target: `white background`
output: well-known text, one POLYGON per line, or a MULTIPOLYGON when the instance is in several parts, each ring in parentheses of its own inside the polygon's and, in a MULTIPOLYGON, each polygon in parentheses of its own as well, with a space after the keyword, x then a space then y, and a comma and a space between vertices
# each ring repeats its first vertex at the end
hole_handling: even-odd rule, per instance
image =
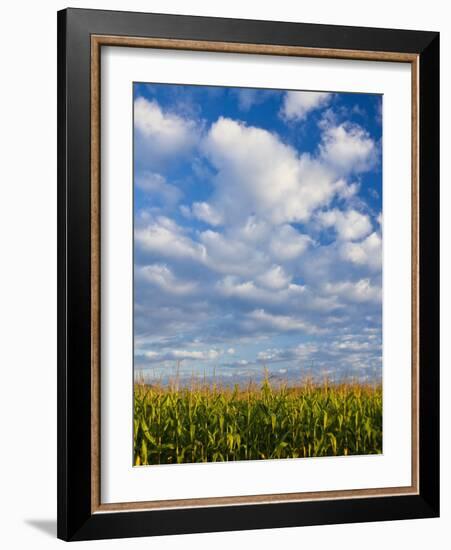
MULTIPOLYGON (((63 543, 55 539, 56 491, 56 10, 65 7, 64 3, 50 0, 44 3, 24 2, 6 5, 2 12, 2 79, 0 108, 1 170, 0 224, 2 268, 0 272, 1 374, 0 416, 1 422, 0 494, 1 542, 5 548, 50 548, 63 543)), ((450 111, 451 21, 444 2, 437 0, 413 0, 407 4, 384 0, 371 4, 355 0, 324 0, 320 3, 299 3, 289 0, 216 3, 209 1, 157 0, 146 2, 112 0, 80 3, 72 0, 71 6, 119 9, 353 25, 441 30, 442 142, 442 282, 451 280, 450 237, 451 233, 450 198, 450 111)), ((451 307, 449 285, 442 285, 442 425, 442 519, 226 533, 87 543, 83 547, 141 548, 170 549, 182 546, 186 549, 221 548, 258 546, 263 549, 282 545, 341 549, 395 547, 400 545, 414 549, 429 547, 443 548, 450 537, 451 506, 450 487, 451 425, 451 401, 446 390, 450 387, 450 353, 451 307)))
POLYGON ((102 261, 101 409, 101 502, 105 503, 331 490, 408 486, 411 480, 411 361, 410 319, 411 315, 410 264, 411 208, 399 209, 398 205, 409 205, 411 194, 411 70, 410 65, 365 61, 289 58, 196 52, 177 52, 130 48, 106 48, 102 54, 102 167, 102 261), (132 290, 132 188, 132 80, 199 84, 279 87, 283 89, 307 89, 383 93, 383 231, 390 237, 383 239, 383 387, 384 400, 383 455, 262 461, 242 461, 231 463, 169 465, 133 468, 131 461, 131 443, 133 439, 132 372, 133 343, 132 326, 133 297, 132 290))

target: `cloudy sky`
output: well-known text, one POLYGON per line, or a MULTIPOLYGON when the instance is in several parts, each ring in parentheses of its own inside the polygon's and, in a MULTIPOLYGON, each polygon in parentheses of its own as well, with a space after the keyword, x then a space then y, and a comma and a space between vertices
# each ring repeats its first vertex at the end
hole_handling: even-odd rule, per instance
POLYGON ((378 95, 264 90, 136 83, 134 87, 134 289, 135 371, 166 381, 179 363, 180 377, 188 379, 194 374, 233 383, 260 377, 266 367, 274 378, 297 380, 306 376, 376 380, 381 378, 382 158, 382 97, 378 95))

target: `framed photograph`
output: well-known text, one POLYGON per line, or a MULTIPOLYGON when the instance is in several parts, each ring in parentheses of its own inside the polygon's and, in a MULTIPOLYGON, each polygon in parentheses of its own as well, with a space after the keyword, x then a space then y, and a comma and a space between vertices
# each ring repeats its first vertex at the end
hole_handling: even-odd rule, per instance
POLYGON ((58 199, 59 203, 58 534, 64 541, 432 517, 439 515, 439 34, 432 32, 70 9, 58 12, 58 199))

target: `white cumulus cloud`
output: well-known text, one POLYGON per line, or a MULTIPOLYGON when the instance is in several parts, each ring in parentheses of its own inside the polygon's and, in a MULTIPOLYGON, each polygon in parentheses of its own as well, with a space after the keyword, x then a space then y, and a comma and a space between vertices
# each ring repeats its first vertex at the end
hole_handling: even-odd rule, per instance
POLYGON ((264 286, 270 289, 278 290, 286 287, 290 284, 292 277, 285 272, 282 266, 278 265, 273 265, 270 269, 266 271, 258 277, 258 281, 264 286))
POLYGON ((137 159, 142 163, 151 165, 190 151, 198 143, 200 136, 200 127, 193 119, 183 117, 171 112, 165 112, 155 99, 150 101, 140 96, 134 103, 134 122, 136 142, 135 143, 137 159))
POLYGON ((159 173, 149 172, 144 172, 139 174, 135 178, 135 185, 141 190, 145 191, 146 195, 152 197, 153 200, 161 201, 165 206, 175 204, 180 200, 182 193, 179 188, 174 185, 168 183, 165 177, 159 173))
POLYGON ((194 202, 191 208, 192 214, 194 217, 210 225, 215 226, 220 225, 222 221, 222 217, 209 203, 205 202, 194 202))
POLYGON ((135 241, 143 250, 154 253, 158 253, 165 257, 182 258, 186 258, 199 261, 205 258, 206 252, 205 247, 201 244, 194 241, 185 233, 183 229, 172 220, 164 216, 159 216, 143 227, 138 227, 135 231, 135 241))
POLYGON ((357 265, 368 266, 374 270, 380 270, 382 267, 382 240, 379 234, 375 232, 373 232, 365 239, 359 242, 348 243, 344 243, 341 248, 341 254, 342 258, 357 265))
POLYGON ((327 205, 338 191, 336 175, 330 169, 307 154, 300 154, 292 147, 283 143, 277 135, 263 129, 249 126, 237 121, 221 117, 212 125, 204 142, 204 151, 218 172, 213 180, 216 190, 213 196, 213 205, 218 212, 222 212, 225 223, 243 222, 253 215, 274 224, 280 224, 308 220, 314 210, 321 206, 327 205))
POLYGON ((332 97, 332 93, 320 92, 298 91, 290 91, 285 94, 281 110, 281 116, 287 120, 303 120, 313 110, 326 106, 330 101, 332 97))
POLYGON ((205 361, 217 359, 220 355, 219 351, 214 349, 202 350, 192 350, 177 349, 173 350, 169 350, 160 352, 150 351, 145 352, 143 355, 148 361, 154 363, 174 360, 179 361, 186 360, 205 361))
POLYGON ((318 218, 320 225, 326 228, 332 227, 336 230, 338 238, 342 240, 351 240, 351 241, 363 238, 371 232, 372 228, 371 222, 369 216, 361 213, 355 210, 342 211, 337 209, 318 213, 318 218))
POLYGON ((325 292, 345 299, 351 302, 380 302, 382 295, 382 290, 380 286, 373 284, 368 277, 357 281, 349 281, 329 282, 324 285, 325 292))
POLYGON ((286 331, 299 331, 311 334, 316 334, 322 332, 322 330, 310 323, 291 316, 279 315, 272 314, 267 312, 263 309, 258 309, 251 312, 247 315, 248 319, 256 322, 264 327, 285 332, 286 331))
POLYGON ((301 234, 289 224, 284 224, 274 229, 270 238, 269 245, 270 251, 275 258, 283 261, 292 260, 302 255, 313 242, 311 237, 305 234, 301 234))
POLYGON ((337 126, 325 124, 320 147, 320 156, 324 163, 330 166, 338 173, 364 172, 372 168, 376 164, 378 151, 375 141, 369 136, 368 132, 358 125, 349 123, 343 123, 337 126))
POLYGON ((168 266, 160 264, 153 264, 140 267, 137 271, 136 276, 140 277, 150 283, 162 290, 171 294, 182 295, 190 294, 195 291, 198 285, 194 282, 181 280, 176 277, 168 266))

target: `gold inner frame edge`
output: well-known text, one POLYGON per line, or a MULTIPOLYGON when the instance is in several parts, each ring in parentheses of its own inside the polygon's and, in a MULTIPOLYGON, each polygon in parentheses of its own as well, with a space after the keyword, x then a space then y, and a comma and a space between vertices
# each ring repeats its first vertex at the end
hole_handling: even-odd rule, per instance
POLYGON ((419 55, 410 53, 351 50, 258 44, 118 36, 108 35, 91 35, 91 42, 91 185, 91 513, 102 513, 139 510, 159 510, 175 508, 193 508, 217 506, 263 504, 289 502, 304 502, 316 500, 333 500, 347 498, 383 497, 419 494, 419 249, 419 55), (101 145, 100 140, 100 84, 101 80, 100 51, 102 46, 132 47, 161 49, 287 56, 411 63, 411 83, 411 123, 412 127, 411 144, 411 205, 412 211, 411 230, 412 242, 411 255, 412 259, 411 266, 412 285, 411 294, 412 318, 412 386, 411 390, 412 404, 412 480, 410 486, 330 491, 182 499, 135 502, 101 503, 100 476, 100 280, 100 207, 101 185, 100 162, 101 145))

